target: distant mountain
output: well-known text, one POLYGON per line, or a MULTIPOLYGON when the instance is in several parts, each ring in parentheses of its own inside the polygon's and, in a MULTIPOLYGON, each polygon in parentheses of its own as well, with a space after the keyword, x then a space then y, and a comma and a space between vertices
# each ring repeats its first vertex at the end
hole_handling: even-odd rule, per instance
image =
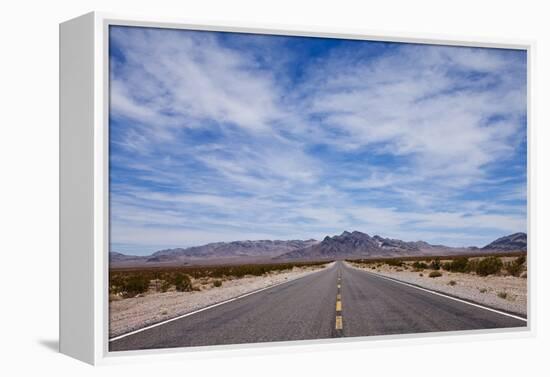
POLYGON ((503 251, 517 251, 526 250, 526 237, 524 233, 523 242, 519 233, 502 238, 481 249, 474 247, 462 247, 458 248, 441 245, 433 245, 423 241, 408 242, 396 239, 386 238, 377 235, 373 236, 357 231, 350 232, 346 231, 339 235, 331 237, 327 236, 320 243, 284 254, 274 258, 280 260, 309 260, 371 258, 441 255, 453 255, 484 252, 503 251))
POLYGON ((516 233, 506 236, 499 238, 496 240, 483 247, 482 250, 501 251, 527 251, 527 233, 516 233))
POLYGON ((136 261, 140 261, 140 260, 144 261, 148 258, 142 256, 128 255, 117 252, 111 251, 109 254, 109 261, 112 263, 123 262, 136 261))
POLYGON ((154 262, 171 260, 192 259, 224 258, 241 257, 272 257, 295 250, 304 248, 319 242, 315 240, 306 240, 308 241, 296 240, 285 241, 277 240, 268 240, 250 241, 246 241, 222 242, 206 244, 206 245, 187 248, 180 248, 161 250, 152 254, 148 261, 154 262))
POLYGON ((128 256, 114 252, 110 253, 110 259, 112 264, 124 265, 137 263, 154 264, 181 264, 197 262, 217 261, 221 262, 231 260, 268 260, 279 255, 295 250, 306 248, 319 242, 315 240, 311 239, 309 240, 291 240, 287 241, 277 240, 240 241, 211 243, 205 245, 186 248, 177 248, 160 250, 148 256, 142 257, 128 256))
POLYGON ((376 235, 371 237, 367 234, 357 231, 350 232, 344 231, 341 235, 337 235, 332 237, 328 236, 324 238, 322 242, 303 249, 295 250, 277 257, 277 259, 333 259, 356 258, 381 257, 390 257, 404 255, 423 255, 428 250, 432 250, 435 246, 429 244, 423 241, 411 242, 407 242, 395 239, 386 238, 376 235))
POLYGON ((271 240, 220 242, 186 248, 177 248, 161 250, 147 256, 136 256, 113 252, 109 255, 111 266, 162 265, 171 265, 213 263, 250 263, 274 260, 278 261, 291 260, 323 260, 394 257, 468 254, 498 252, 527 251, 527 235, 523 233, 518 233, 500 238, 482 248, 474 247, 464 247, 458 248, 441 245, 433 245, 423 241, 408 242, 397 239, 385 238, 378 235, 373 236, 357 231, 349 232, 345 230, 342 234, 331 237, 327 236, 320 242, 312 239, 308 240, 271 240))

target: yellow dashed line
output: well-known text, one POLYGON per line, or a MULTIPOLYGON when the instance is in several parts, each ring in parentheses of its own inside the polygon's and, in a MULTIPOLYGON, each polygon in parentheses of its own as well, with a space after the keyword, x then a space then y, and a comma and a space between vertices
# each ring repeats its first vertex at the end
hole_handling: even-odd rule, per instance
POLYGON ((335 327, 336 330, 341 330, 342 328, 342 316, 336 316, 336 320, 335 327))
MULTIPOLYGON (((336 308, 335 329, 338 330, 342 330, 343 328, 342 306, 341 292, 341 283, 342 279, 340 275, 338 275, 337 278, 337 285, 336 308)), ((341 331, 340 331, 336 334, 340 334, 336 336, 341 336, 341 331)))

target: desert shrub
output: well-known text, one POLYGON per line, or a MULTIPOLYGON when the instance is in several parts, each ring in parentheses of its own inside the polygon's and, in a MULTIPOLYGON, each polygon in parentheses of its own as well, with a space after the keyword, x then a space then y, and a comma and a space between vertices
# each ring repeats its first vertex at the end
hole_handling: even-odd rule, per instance
POLYGON ((479 260, 477 263, 475 270, 476 273, 481 276, 485 276, 498 273, 503 266, 501 259, 497 257, 492 256, 479 260))
POLYGON ((415 261, 412 265, 412 267, 416 269, 421 270, 428 268, 428 266, 425 262, 415 261))
POLYGON ((469 272, 468 267, 469 262, 469 258, 465 257, 460 257, 456 259, 454 259, 451 263, 451 271, 456 272, 461 272, 466 273, 464 272, 469 272))
POLYGON ((122 293, 123 279, 119 276, 110 276, 109 281, 109 293, 114 295, 122 293))
POLYGON ((470 259, 468 262, 466 269, 468 272, 473 273, 471 272, 476 273, 478 264, 480 262, 476 259, 470 259))
POLYGON ((157 291, 166 292, 174 285, 178 291, 189 291, 199 288, 192 285, 191 279, 215 279, 219 280, 243 277, 247 275, 259 276, 272 271, 279 271, 288 270, 297 267, 303 267, 320 266, 326 264, 326 260, 321 262, 300 262, 251 265, 194 266, 161 268, 157 267, 147 268, 125 269, 115 269, 109 271, 109 294, 116 295, 120 297, 132 297, 138 294, 146 292, 149 289, 151 282, 154 282, 154 287, 157 291))
POLYGON ((520 276, 523 270, 523 263, 524 265, 526 259, 525 256, 521 256, 517 258, 514 261, 506 263, 504 267, 508 274, 516 277, 520 276))
POLYGON ((433 271, 429 273, 429 277, 432 278, 439 277, 443 275, 438 271, 433 271))
POLYGON ((213 283, 214 287, 221 287, 222 285, 222 281, 220 280, 215 280, 213 283))
POLYGON ((403 262, 397 259, 390 259, 386 261, 386 263, 387 265, 392 266, 399 267, 403 265, 403 262))
POLYGON ((163 280, 160 286, 161 293, 162 292, 167 292, 170 288, 172 285, 169 281, 163 280))
POLYGON ((497 296, 500 298, 505 299, 506 299, 508 295, 506 294, 508 293, 501 291, 503 292, 498 292, 497 296))
POLYGON ((479 289, 479 292, 482 293, 486 293, 487 291, 487 289, 486 288, 483 288, 479 289))
POLYGON ((175 274, 173 277, 173 285, 175 285, 177 291, 181 292, 185 292, 192 291, 193 287, 189 276, 184 274, 175 274))
POLYGON ((123 295, 127 297, 131 297, 145 292, 149 289, 150 280, 146 276, 138 275, 133 275, 126 278, 123 283, 122 290, 123 295))
POLYGON ((422 277, 423 277, 423 273, 419 273, 419 276, 422 277))
POLYGON ((448 285, 453 286, 457 285, 456 284, 456 281, 452 280, 450 281, 449 281, 448 285))
POLYGON ((453 272, 468 272, 468 265, 469 259, 466 257, 461 257, 454 259, 451 262, 447 262, 442 265, 442 269, 453 272))
POLYGON ((505 269, 508 274, 514 276, 518 276, 521 274, 522 270, 522 266, 520 265, 518 265, 513 262, 509 262, 504 265, 504 267, 505 269))
POLYGON ((429 268, 435 270, 439 270, 441 267, 441 263, 439 258, 434 258, 430 263, 429 268))

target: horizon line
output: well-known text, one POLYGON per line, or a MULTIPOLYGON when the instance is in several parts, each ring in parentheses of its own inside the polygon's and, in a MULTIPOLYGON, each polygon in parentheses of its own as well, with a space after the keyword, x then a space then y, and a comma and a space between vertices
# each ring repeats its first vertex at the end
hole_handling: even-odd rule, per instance
POLYGON ((377 236, 385 239, 398 240, 405 242, 425 242, 432 246, 442 246, 452 248, 461 249, 476 248, 480 249, 501 238, 511 236, 517 234, 524 234, 527 236, 529 233, 520 231, 507 234, 498 237, 487 243, 482 246, 476 245, 450 246, 440 243, 433 243, 420 239, 412 241, 382 236, 378 234, 369 235, 368 233, 355 230, 351 231, 345 230, 339 234, 335 234, 332 236, 326 235, 320 239, 312 238, 305 238, 301 239, 295 238, 279 239, 240 239, 229 241, 219 241, 209 242, 188 246, 180 246, 168 247, 157 249, 146 254, 128 254, 125 252, 116 251, 111 248, 111 243, 109 246, 109 253, 117 253, 129 256, 148 256, 160 251, 179 249, 189 249, 195 247, 200 247, 212 244, 244 242, 254 242, 269 241, 274 242, 278 241, 282 242, 299 241, 314 241, 321 242, 328 237, 332 238, 333 237, 340 236, 346 232, 351 234, 355 232, 361 233, 367 235, 372 238, 377 236))

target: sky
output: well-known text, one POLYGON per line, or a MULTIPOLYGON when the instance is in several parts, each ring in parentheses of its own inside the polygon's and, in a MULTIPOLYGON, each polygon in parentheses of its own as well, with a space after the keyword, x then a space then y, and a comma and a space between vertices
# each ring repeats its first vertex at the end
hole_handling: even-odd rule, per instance
POLYGON ((526 51, 386 42, 111 26, 109 35, 110 49, 110 250, 142 256, 164 248, 185 247, 221 241, 272 239, 318 239, 352 230, 410 241, 420 240, 452 246, 482 246, 503 235, 526 231, 526 71, 526 51))

